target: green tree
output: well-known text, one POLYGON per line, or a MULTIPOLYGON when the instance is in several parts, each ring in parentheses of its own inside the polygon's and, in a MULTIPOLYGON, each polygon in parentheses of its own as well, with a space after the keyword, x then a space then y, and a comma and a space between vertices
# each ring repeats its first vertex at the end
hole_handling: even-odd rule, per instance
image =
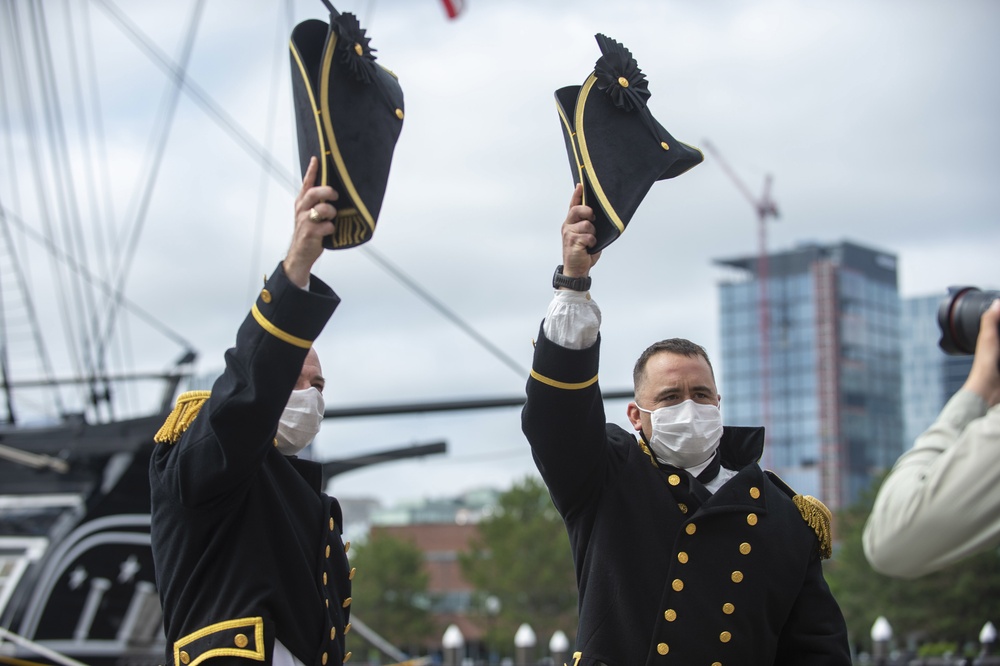
MULTIPOLYGON (((872 507, 876 490, 882 481, 878 481, 854 506, 838 512, 834 524, 837 540, 834 556, 826 565, 826 578, 844 613, 852 642, 860 649, 871 649, 870 628, 878 616, 886 616, 893 628, 896 644, 900 647, 928 642, 951 642, 960 646, 976 641, 983 624, 989 619, 996 625, 1000 619, 1000 552, 993 550, 979 554, 941 571, 913 580, 894 579, 875 572, 864 557, 862 539, 864 526, 872 507)), ((934 539, 936 535, 928 534, 925 538, 934 539)))
POLYGON ((514 632, 521 623, 528 623, 536 633, 540 646, 544 646, 554 631, 560 629, 572 638, 576 626, 577 610, 577 594, 571 550, 565 528, 543 483, 536 477, 527 477, 499 497, 497 511, 479 524, 479 536, 471 545, 469 552, 460 555, 459 561, 464 576, 480 593, 483 600, 491 594, 501 601, 501 609, 497 618, 489 618, 482 604, 489 645, 507 652, 512 650, 514 632))
POLYGON ((352 563, 356 562, 357 572, 352 584, 352 597, 357 600, 352 604, 352 611, 376 632, 398 647, 412 654, 418 654, 426 640, 434 631, 429 608, 427 590, 429 575, 423 570, 423 554, 413 543, 373 530, 365 542, 357 546, 351 556, 352 563))

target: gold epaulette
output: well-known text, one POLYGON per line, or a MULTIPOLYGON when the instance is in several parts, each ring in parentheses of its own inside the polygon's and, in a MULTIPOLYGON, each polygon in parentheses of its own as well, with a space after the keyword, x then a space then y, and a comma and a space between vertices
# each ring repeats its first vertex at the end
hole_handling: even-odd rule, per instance
POLYGON ((796 494, 792 499, 805 521, 815 532, 819 541, 821 559, 829 559, 832 555, 832 537, 831 530, 832 514, 826 505, 818 499, 809 495, 796 494))
POLYGON ((177 442, 182 434, 190 425, 198 414, 210 395, 210 391, 200 390, 198 391, 190 391, 183 393, 178 397, 174 408, 154 437, 154 442, 162 444, 173 444, 177 442))

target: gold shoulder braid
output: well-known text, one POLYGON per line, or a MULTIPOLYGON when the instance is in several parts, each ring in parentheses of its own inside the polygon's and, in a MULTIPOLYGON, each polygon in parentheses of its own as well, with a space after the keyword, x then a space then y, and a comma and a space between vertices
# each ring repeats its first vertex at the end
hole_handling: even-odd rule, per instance
POLYGON ((815 532, 819 540, 821 559, 829 559, 832 555, 832 537, 831 530, 832 514, 824 503, 813 496, 796 494, 792 499, 807 523, 815 532))
POLYGON ((210 391, 204 390, 183 392, 177 400, 174 408, 154 437, 154 442, 162 444, 173 444, 177 442, 182 434, 190 425, 198 414, 210 395, 210 391))

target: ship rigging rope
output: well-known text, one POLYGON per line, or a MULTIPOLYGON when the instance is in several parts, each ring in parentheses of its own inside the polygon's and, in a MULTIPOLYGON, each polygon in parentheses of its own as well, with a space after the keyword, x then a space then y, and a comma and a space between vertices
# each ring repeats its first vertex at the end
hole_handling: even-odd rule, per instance
MULTIPOLYGON (((112 284, 116 293, 121 294, 131 268, 139 238, 145 224, 155 184, 166 148, 170 131, 178 104, 187 66, 193 47, 197 30, 204 7, 204 0, 197 0, 190 17, 181 51, 179 72, 175 77, 174 86, 165 92, 158 119, 154 126, 160 128, 159 135, 150 139, 156 144, 150 152, 150 161, 141 172, 147 174, 145 185, 139 197, 133 223, 126 226, 130 231, 126 247, 112 284)), ((103 358, 105 346, 104 341, 110 337, 120 305, 118 298, 110 300, 106 313, 104 332, 99 338, 99 358, 103 358)))
MULTIPOLYGON (((184 69, 165 54, 161 49, 109 0, 94 0, 135 44, 182 89, 254 159, 291 193, 295 195, 301 185, 283 165, 265 147, 260 144, 214 101, 209 94, 183 73, 184 69)), ((364 244, 360 249, 365 256, 402 283, 415 294, 472 338, 492 355, 516 372, 522 378, 527 375, 527 370, 493 344, 452 310, 383 256, 364 244)))
MULTIPOLYGON (((11 57, 13 61, 12 69, 14 81, 11 85, 17 92, 17 97, 25 101, 25 106, 22 110, 22 120, 27 138, 28 168, 35 183, 47 182, 41 175, 35 124, 35 115, 28 106, 29 95, 22 37, 21 32, 16 28, 19 24, 17 7, 16 3, 2 3, 8 10, 8 20, 3 22, 8 29, 6 42, 10 47, 11 57)), ((33 319, 36 341, 44 371, 50 378, 54 374, 43 343, 40 338, 37 320, 33 319)), ((42 212, 43 223, 48 224, 44 199, 39 192, 39 202, 42 212)), ((68 329, 69 323, 65 315, 62 319, 64 333, 69 341, 73 339, 68 329)), ((72 360, 78 368, 77 358, 73 355, 75 348, 71 342, 68 346, 72 360)), ((61 397, 57 392, 54 397, 57 408, 63 409, 61 397)), ((60 308, 65 312, 65 305, 61 291, 57 295, 60 308)), ((15 174, 22 170, 11 164, 10 174, 15 174)), ((24 297, 27 303, 32 303, 30 293, 24 291, 24 297)), ((34 309, 29 305, 30 317, 33 317, 34 309)), ((51 244, 50 236, 46 240, 51 244)), ((16 192, 16 176, 14 178, 16 192)), ((14 252, 12 245, 9 249, 14 252)))
MULTIPOLYGON (((61 237, 71 255, 76 256, 85 268, 89 268, 89 255, 84 240, 83 225, 80 213, 78 191, 70 158, 71 152, 66 130, 67 123, 64 119, 49 37, 50 32, 43 3, 29 3, 29 16, 36 45, 35 52, 44 122, 51 154, 65 157, 48 161, 53 171, 52 178, 46 182, 60 183, 61 189, 70 195, 59 198, 60 204, 51 209, 61 224, 61 237)), ((93 292, 74 280, 60 267, 58 274, 62 292, 72 294, 71 303, 76 313, 75 321, 80 324, 72 327, 75 334, 80 336, 80 363, 83 371, 80 375, 90 378, 90 395, 97 395, 96 331, 87 325, 96 309, 93 292)))
POLYGON ((53 256, 64 263, 80 277, 101 290, 107 297, 117 299, 133 314, 171 340, 186 350, 194 349, 191 343, 160 320, 137 304, 127 298, 121 291, 117 291, 109 284, 82 266, 73 258, 57 247, 47 238, 32 228, 13 211, 0 204, 0 219, 11 222, 28 238, 42 246, 53 256))

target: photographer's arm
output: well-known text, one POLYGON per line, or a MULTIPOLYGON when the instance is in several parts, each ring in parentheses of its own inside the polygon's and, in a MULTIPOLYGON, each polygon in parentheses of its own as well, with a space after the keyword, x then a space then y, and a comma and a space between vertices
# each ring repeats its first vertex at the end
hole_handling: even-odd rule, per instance
POLYGON ((864 547, 867 558, 874 568, 884 574, 910 578, 935 571, 1000 542, 1000 498, 995 491, 1000 485, 1000 347, 1000 303, 995 302, 983 315, 972 369, 965 385, 945 406, 935 422, 897 462, 879 490, 864 533, 864 547))

